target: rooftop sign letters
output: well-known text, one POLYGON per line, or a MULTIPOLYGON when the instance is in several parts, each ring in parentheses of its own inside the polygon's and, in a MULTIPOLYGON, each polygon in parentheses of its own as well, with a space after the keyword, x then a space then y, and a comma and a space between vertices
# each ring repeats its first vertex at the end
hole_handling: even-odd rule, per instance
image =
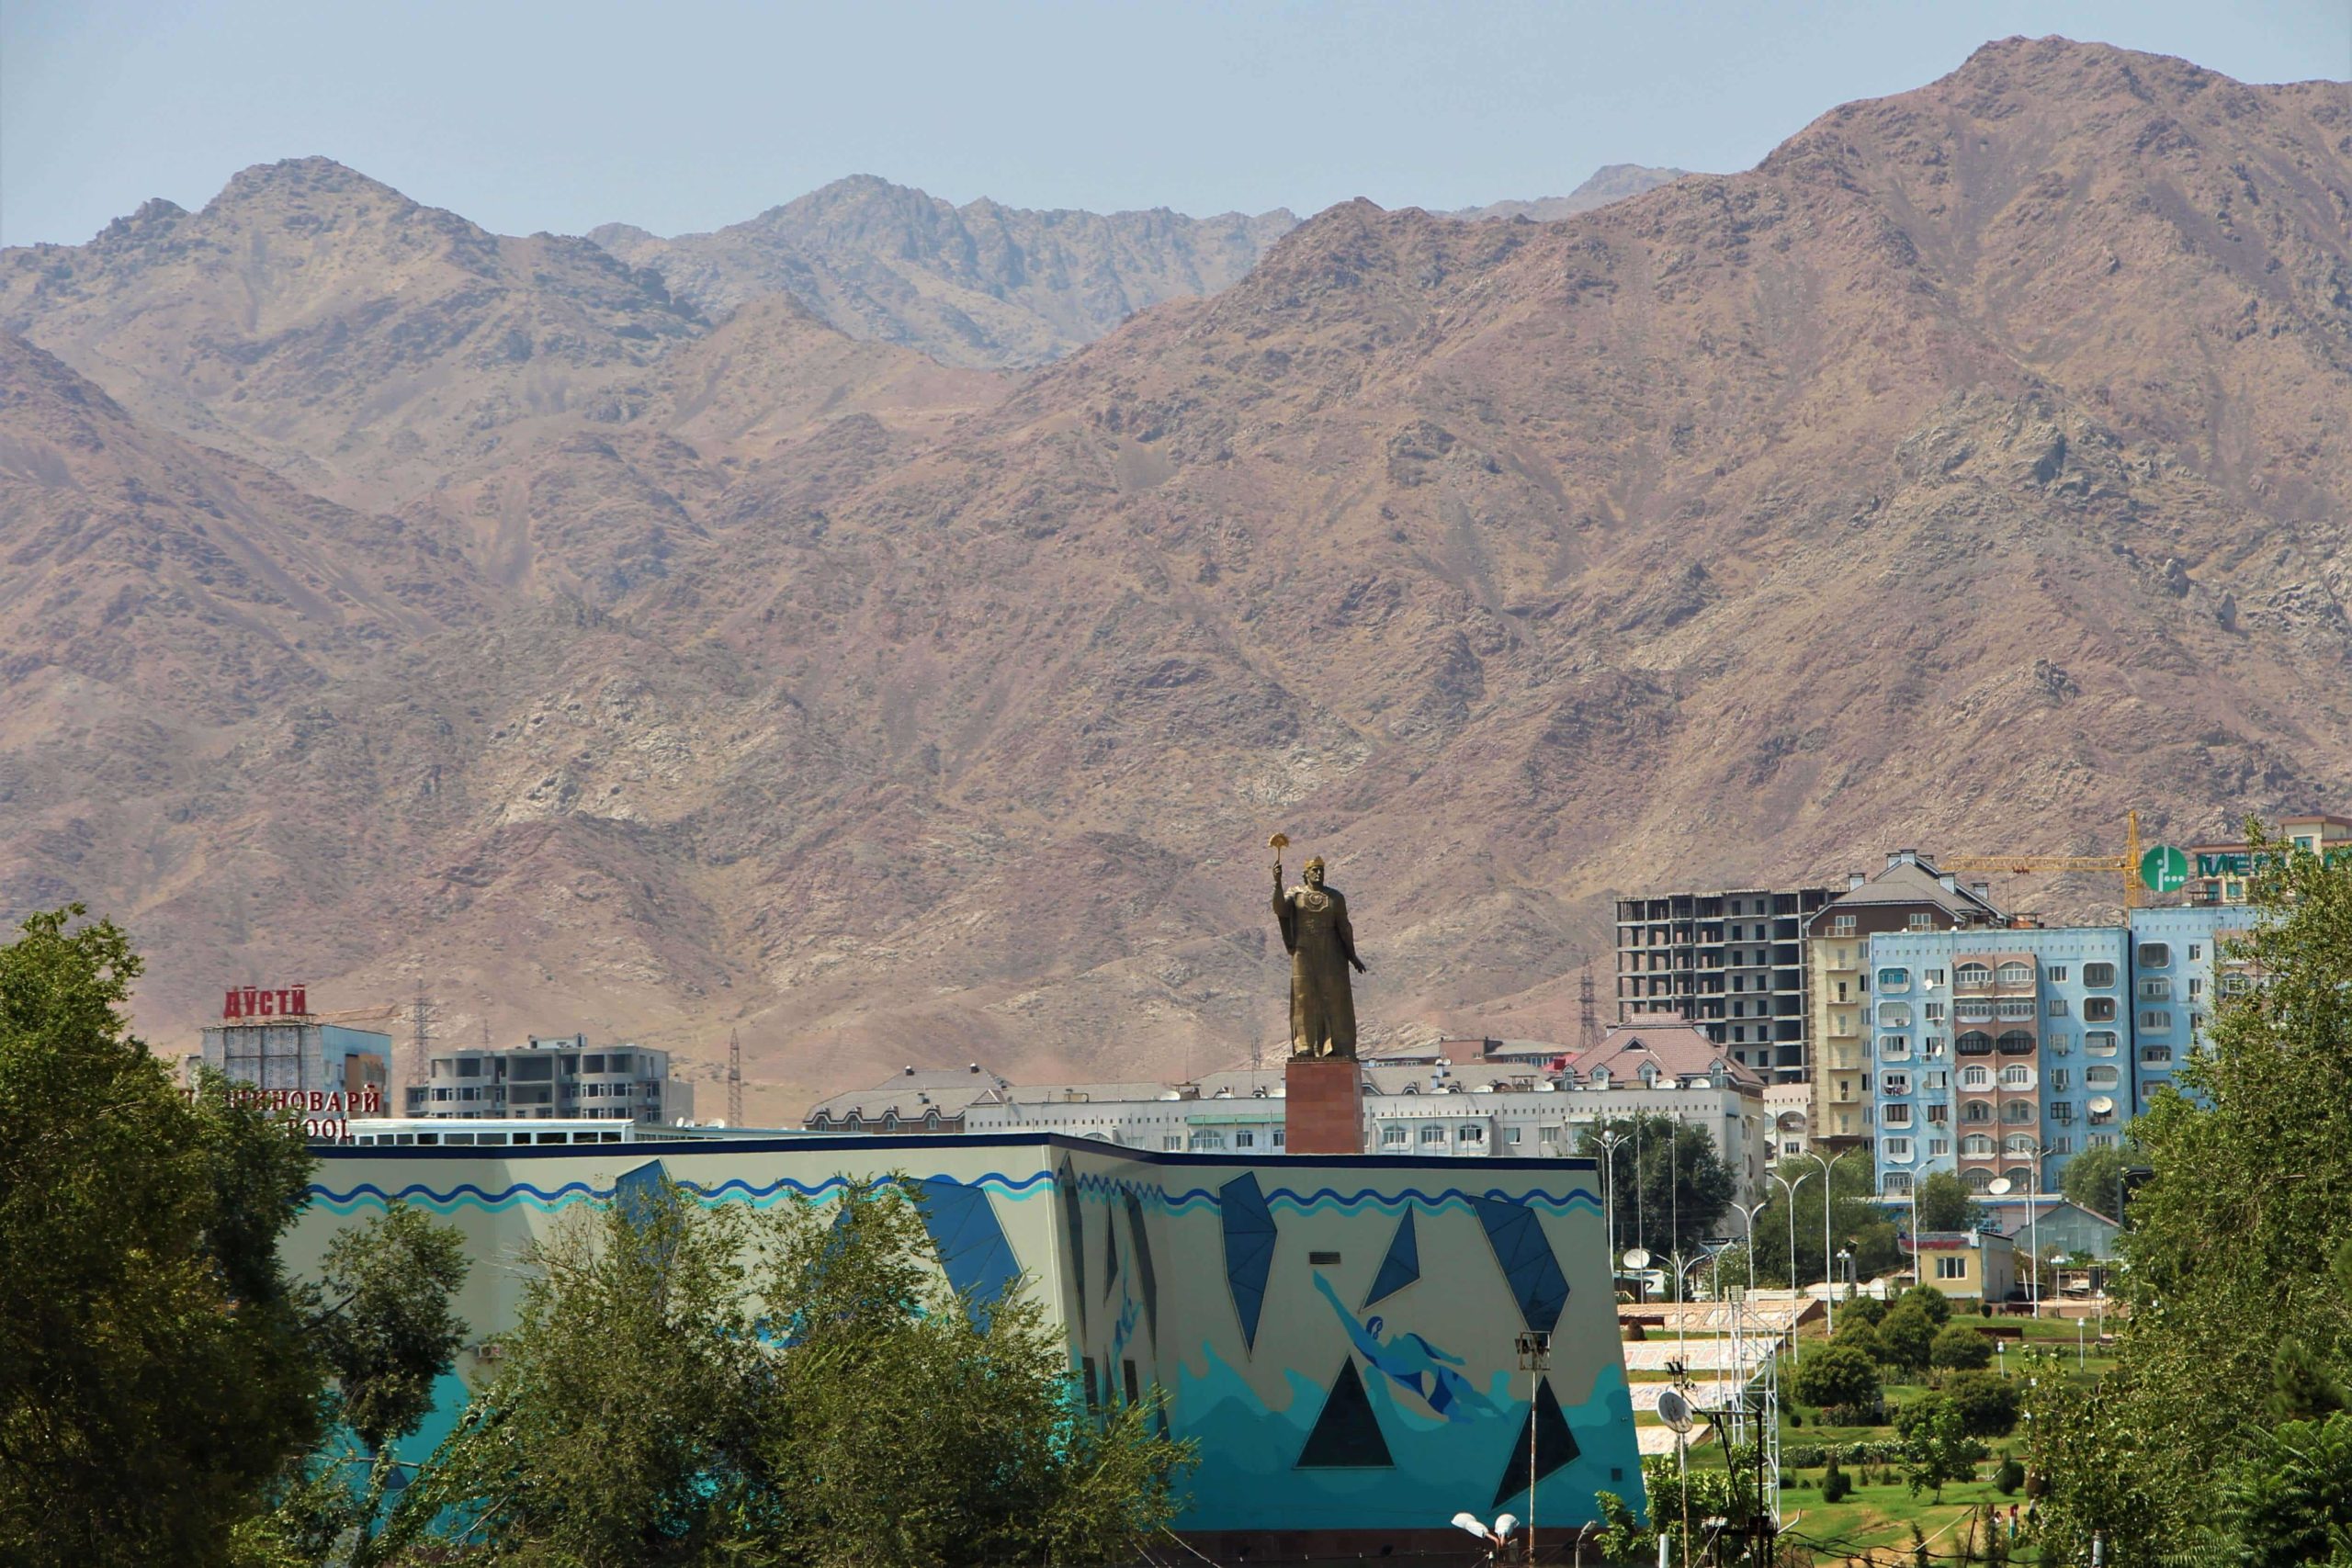
MULTIPOLYGON (((2283 858, 2274 852, 2257 855, 2248 851, 2200 852, 2195 855, 2196 875, 2200 879, 2219 877, 2249 878, 2258 870, 2283 863, 2283 858)), ((2324 863, 2332 866, 2352 859, 2352 843, 2328 846, 2324 854, 2324 863)))
POLYGON ((284 988, 231 987, 225 991, 222 1016, 224 1021, 245 1021, 262 1018, 303 1016, 308 1014, 306 985, 284 988))

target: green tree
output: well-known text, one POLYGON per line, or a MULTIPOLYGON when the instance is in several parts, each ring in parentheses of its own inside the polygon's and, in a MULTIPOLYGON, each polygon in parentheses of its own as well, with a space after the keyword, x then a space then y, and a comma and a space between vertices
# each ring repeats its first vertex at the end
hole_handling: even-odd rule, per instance
POLYGON ((1915 1495, 1924 1489, 1932 1491, 1934 1502, 1940 1504, 1943 1486, 1973 1476, 1975 1460, 1981 1456, 1982 1447, 1968 1437, 1962 1414, 1953 1402, 1942 1394, 1928 1394, 1904 1409, 1900 1424, 1907 1488, 1915 1495))
POLYGON ((1912 1287, 1902 1294, 1899 1303, 1917 1307, 1933 1325, 1940 1328, 1950 1321, 1951 1309, 1949 1298, 1936 1286, 1922 1283, 1912 1287))
POLYGON ((1928 1366, 1937 1328, 1922 1307, 1907 1299, 1884 1317, 1875 1330, 1881 1359, 1886 1364, 1912 1373, 1923 1371, 1928 1366))
POLYGON ((28 918, 18 939, 0 951, 0 1561, 202 1564, 226 1561, 236 1528, 259 1509, 264 1488, 317 1437, 321 1366, 294 1291, 277 1262, 276 1239, 304 1200, 309 1162, 299 1130, 211 1091, 190 1100, 125 1026, 122 1010, 141 965, 125 935, 109 922, 82 923, 80 906, 28 918))
POLYGON ((1577 1152, 1607 1162, 1612 1168, 1615 1232, 1621 1247, 1639 1247, 1661 1254, 1679 1253, 1685 1259, 1697 1256, 1700 1241, 1716 1233, 1733 1197, 1734 1180, 1706 1128, 1661 1114, 1623 1116, 1583 1131, 1577 1152), (1603 1139, 1615 1138, 1613 1150, 1603 1139))
POLYGON ((1985 1368, 1993 1359, 1993 1344, 1984 1335, 1964 1325, 1952 1324, 1938 1331, 1930 1345, 1929 1364, 1934 1368, 1950 1371, 1971 1371, 1985 1368))
POLYGON ((1875 1361, 1883 1359, 1883 1349, 1871 1320, 1858 1314, 1850 1315, 1841 1313, 1833 1343, 1853 1348, 1875 1361))
POLYGON ((2118 1207, 2118 1182, 2123 1171, 2133 1162, 2123 1147, 2118 1145, 2091 1145, 2072 1156, 2062 1177, 2062 1193, 2067 1201, 2113 1219, 2118 1207))
POLYGON ((1860 1406, 1872 1404, 1880 1396, 1880 1379, 1877 1367, 1867 1354, 1850 1345, 1831 1343, 1807 1350, 1802 1358, 1792 1387, 1799 1402, 1817 1407, 1860 1406))
POLYGON ((2227 1554, 2218 1559, 2251 1568, 2292 1568, 2303 1564, 2352 1562, 2352 1413, 2335 1412, 2322 1421, 2290 1421, 2258 1436, 2249 1457, 2233 1470, 2223 1490, 2222 1534, 2227 1554))
POLYGON ((1170 1517, 1186 1450, 1158 1435, 1155 1404, 1118 1404, 1098 1419, 1073 1406, 1066 1348, 1025 1292, 977 1314, 947 1290, 913 1200, 895 1183, 851 1187, 836 1203, 763 1215, 735 1206, 706 1207, 672 1190, 655 1201, 574 1216, 538 1248, 500 1371, 399 1505, 388 1538, 421 1547, 439 1518, 460 1516, 483 1561, 620 1566, 741 1562, 821 1565, 1125 1562, 1137 1540, 1170 1517))
MULTIPOLYGON (((1790 1232, 1794 1216, 1795 1283, 1814 1283, 1826 1280, 1823 1250, 1823 1168, 1807 1158, 1783 1160, 1777 1172, 1794 1186, 1794 1193, 1779 1182, 1770 1183, 1770 1203, 1757 1220, 1755 1229, 1758 1280, 1790 1285, 1790 1232)), ((1830 1253, 1845 1248, 1854 1254, 1856 1277, 1866 1280, 1894 1266, 1901 1257, 1895 1233, 1876 1199, 1874 1170, 1867 1151, 1858 1151, 1833 1162, 1830 1190, 1830 1253)))
POLYGON ((1982 1371, 1958 1372, 1948 1380, 1942 1391, 1961 1412, 1964 1429, 1973 1438, 1993 1438, 2009 1435, 2017 1424, 2021 1400, 2018 1382, 1982 1371))
POLYGON ((1936 1171, 1921 1180, 1917 1190, 1917 1224, 1923 1232, 1952 1232, 1976 1229, 1982 1222, 1982 1212, 1973 1194, 1958 1176, 1949 1171, 1936 1171))
POLYGON ((2249 824, 2256 867, 2246 937, 2228 944, 2226 976, 2255 980, 2242 989, 2225 980, 2212 1021, 2177 1077, 2185 1093, 2160 1092, 2133 1126, 2133 1142, 2154 1177, 2134 1193, 2121 1284, 2130 1304, 2114 1373, 2090 1391, 2039 1380, 2030 1398, 2030 1469, 2044 1479, 2041 1533, 2052 1559, 2081 1556, 2094 1530, 2108 1536, 2112 1562, 2203 1555, 2224 1482, 2278 1409, 2278 1331, 2291 1330, 2303 1370, 2287 1369, 2290 1382, 2312 1386, 2311 1371, 2339 1383, 2352 1369, 2352 1293, 2334 1266, 2352 1242, 2352 865, 2290 851, 2249 824))

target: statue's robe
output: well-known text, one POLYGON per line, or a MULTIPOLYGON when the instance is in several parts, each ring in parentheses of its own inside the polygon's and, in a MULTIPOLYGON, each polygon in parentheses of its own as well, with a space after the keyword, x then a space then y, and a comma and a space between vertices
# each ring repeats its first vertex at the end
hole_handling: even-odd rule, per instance
POLYGON ((1318 889, 1302 885, 1276 893, 1273 907, 1292 964, 1290 992, 1291 1051, 1299 1055, 1353 1057, 1356 1052, 1357 1032, 1349 968, 1356 954, 1344 897, 1329 886, 1318 889))

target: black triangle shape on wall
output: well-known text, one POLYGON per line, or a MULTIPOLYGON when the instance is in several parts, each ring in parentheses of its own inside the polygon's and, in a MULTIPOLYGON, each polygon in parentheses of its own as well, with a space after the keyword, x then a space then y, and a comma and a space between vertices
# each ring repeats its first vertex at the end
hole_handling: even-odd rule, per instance
POLYGON ((1394 1461, 1352 1357, 1344 1361, 1296 1461, 1295 1468, 1394 1468, 1394 1461))
MULTIPOLYGON (((1532 1432, 1537 1482, 1578 1459, 1580 1451, 1547 1378, 1538 1383, 1532 1432)), ((1498 1507, 1510 1498, 1530 1491, 1530 1429, 1521 1426, 1510 1461, 1501 1475, 1492 1506, 1498 1507)))

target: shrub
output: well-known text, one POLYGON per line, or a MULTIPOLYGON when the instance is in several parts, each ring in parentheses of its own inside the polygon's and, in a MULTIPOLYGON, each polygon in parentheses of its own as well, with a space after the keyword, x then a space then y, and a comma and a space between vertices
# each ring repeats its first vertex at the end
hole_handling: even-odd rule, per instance
POLYGON ((1902 1370, 1915 1371, 1927 1367, 1937 1327, 1926 1310, 1906 1297, 1904 1303, 1887 1315, 1875 1330, 1882 1362, 1902 1370))
POLYGON ((1851 1481, 1839 1467, 1833 1451, 1824 1475, 1822 1484, 1822 1494, 1825 1504, 1837 1503, 1851 1491, 1851 1481))
POLYGON ((1991 1341, 1976 1330, 1953 1323, 1935 1334, 1930 1348, 1930 1363, 1936 1368, 1951 1371, 1982 1370, 1991 1362, 1994 1354, 1991 1341))
POLYGON ((2025 1482, 2023 1465, 2005 1450, 1993 1477, 1993 1483, 1999 1494, 2005 1496, 2014 1495, 2025 1482))
POLYGON ((1983 1371, 1958 1372, 1947 1382, 1945 1393, 1961 1411, 1965 1431, 1973 1438, 2007 1437, 2015 1427, 2019 1413, 2020 1393, 2017 1383, 1983 1371))
POLYGON ((1984 1299, 1979 1302, 1979 1314, 1982 1318, 1990 1319, 1995 1315, 1995 1306, 1990 1299, 1984 1299))
POLYGON ((1885 1405, 1882 1396, 1866 1404, 1826 1407, 1820 1412, 1820 1424, 1846 1427, 1869 1427, 1882 1425, 1885 1419, 1885 1405))
POLYGON ((1846 1323, 1860 1323, 1873 1327, 1883 1319, 1889 1309, 1886 1302, 1879 1297, 1862 1296, 1846 1304, 1840 1314, 1840 1337, 1846 1323))
POLYGON ((1881 1395, 1878 1368, 1869 1356, 1849 1345, 1831 1344, 1813 1348, 1804 1355, 1792 1383, 1792 1392, 1800 1402, 1820 1407, 1840 1407, 1869 1404, 1881 1395))
POLYGON ((1950 1301, 1938 1287, 1922 1283, 1904 1292, 1900 1305, 1917 1304, 1932 1323, 1939 1328, 1948 1322, 1951 1312, 1950 1301))
POLYGON ((1838 1345, 1853 1347, 1875 1360, 1883 1359, 1878 1336, 1871 1322, 1859 1317, 1841 1321, 1832 1342, 1838 1345))

